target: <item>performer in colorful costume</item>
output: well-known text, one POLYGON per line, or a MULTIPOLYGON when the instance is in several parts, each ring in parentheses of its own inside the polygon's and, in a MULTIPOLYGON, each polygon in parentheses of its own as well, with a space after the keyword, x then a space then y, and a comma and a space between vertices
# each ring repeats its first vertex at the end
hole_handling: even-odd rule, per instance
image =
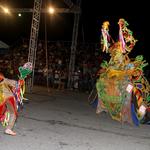
POLYGON ((5 78, 3 74, 1 72, 0 75, 0 120, 2 124, 5 128, 5 133, 9 135, 16 135, 16 133, 13 129, 15 123, 18 115, 18 112, 23 105, 23 99, 24 99, 23 95, 25 90, 24 91, 25 84, 24 80, 27 76, 29 74, 32 72, 32 64, 28 62, 29 63, 24 64, 24 66, 23 67, 19 67, 20 76, 18 81, 12 80, 5 78))
POLYGON ((150 86, 148 80, 144 76, 143 72, 143 68, 148 65, 141 54, 132 60, 129 59, 128 54, 133 48, 137 41, 134 38, 131 31, 127 28, 128 24, 124 19, 120 19, 118 23, 119 25, 119 40, 116 42, 110 40, 110 36, 108 32, 108 26, 109 24, 107 20, 102 26, 102 34, 101 43, 103 47, 101 51, 106 51, 106 53, 109 53, 111 57, 109 62, 105 61, 102 62, 101 67, 102 70, 96 84, 96 87, 98 96, 97 113, 104 111, 109 112, 112 118, 119 121, 124 122, 135 123, 133 124, 138 125, 144 122, 146 115, 150 109, 150 96, 149 94, 150 90, 150 86))

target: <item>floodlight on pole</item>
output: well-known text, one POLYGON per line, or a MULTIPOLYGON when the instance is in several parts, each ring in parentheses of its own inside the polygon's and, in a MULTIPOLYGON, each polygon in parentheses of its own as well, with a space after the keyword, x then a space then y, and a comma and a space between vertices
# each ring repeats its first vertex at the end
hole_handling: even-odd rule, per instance
POLYGON ((55 12, 55 11, 54 7, 49 6, 51 7, 48 8, 48 12, 51 14, 54 14, 55 12))
POLYGON ((20 13, 18 13, 18 17, 21 17, 23 15, 20 13))
POLYGON ((9 8, 5 7, 3 7, 1 6, 2 9, 4 13, 9 14, 10 14, 10 12, 9 8))

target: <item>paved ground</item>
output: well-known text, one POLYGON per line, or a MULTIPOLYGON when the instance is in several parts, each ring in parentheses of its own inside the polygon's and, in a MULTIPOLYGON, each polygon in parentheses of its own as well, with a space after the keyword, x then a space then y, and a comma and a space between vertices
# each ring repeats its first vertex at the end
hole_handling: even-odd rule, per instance
POLYGON ((69 91, 59 92, 61 91, 54 91, 47 94, 46 89, 42 88, 35 88, 34 93, 25 95, 30 99, 30 103, 24 105, 23 113, 22 111, 16 124, 15 128, 18 134, 16 137, 14 137, 3 134, 3 129, 0 125, 0 150, 150 150, 150 125, 142 125, 139 127, 132 126, 127 124, 122 125, 118 122, 111 119, 108 114, 103 113, 96 116, 95 109, 90 106, 87 101, 88 95, 81 93, 69 91))

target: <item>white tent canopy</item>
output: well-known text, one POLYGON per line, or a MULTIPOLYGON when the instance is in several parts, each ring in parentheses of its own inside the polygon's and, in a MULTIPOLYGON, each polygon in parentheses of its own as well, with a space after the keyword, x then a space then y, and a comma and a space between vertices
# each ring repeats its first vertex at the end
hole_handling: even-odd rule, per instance
POLYGON ((9 47, 10 46, 5 43, 1 41, 0 42, 0 49, 8 49, 9 47))

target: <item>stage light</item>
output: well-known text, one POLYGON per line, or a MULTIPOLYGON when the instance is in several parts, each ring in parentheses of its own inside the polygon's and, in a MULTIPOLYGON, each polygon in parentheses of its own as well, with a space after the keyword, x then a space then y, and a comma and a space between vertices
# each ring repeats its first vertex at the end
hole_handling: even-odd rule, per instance
POLYGON ((2 7, 2 8, 4 12, 4 13, 9 14, 10 12, 10 10, 6 7, 2 7))
POLYGON ((20 13, 19 12, 18 17, 21 17, 23 15, 20 13))
POLYGON ((49 7, 48 11, 50 14, 54 14, 55 13, 55 9, 53 7, 49 7))

